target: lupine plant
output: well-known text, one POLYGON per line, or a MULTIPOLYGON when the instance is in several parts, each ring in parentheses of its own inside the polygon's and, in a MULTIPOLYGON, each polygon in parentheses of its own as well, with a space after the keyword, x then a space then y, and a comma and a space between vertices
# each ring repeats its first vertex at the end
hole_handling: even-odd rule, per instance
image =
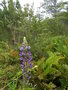
POLYGON ((26 85, 31 77, 31 71, 30 73, 29 68, 32 68, 31 59, 32 61, 32 55, 30 51, 31 47, 29 46, 28 46, 26 38, 24 37, 22 45, 20 48, 20 55, 19 53, 21 63, 21 67, 23 70, 22 74, 23 72, 23 80, 25 84, 26 82, 26 85))

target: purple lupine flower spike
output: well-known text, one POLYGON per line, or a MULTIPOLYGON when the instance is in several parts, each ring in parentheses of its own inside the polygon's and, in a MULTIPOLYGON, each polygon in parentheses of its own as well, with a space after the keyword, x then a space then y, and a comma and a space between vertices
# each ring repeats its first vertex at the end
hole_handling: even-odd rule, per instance
POLYGON ((30 51, 31 47, 29 46, 28 45, 25 37, 22 45, 20 48, 20 52, 19 57, 20 55, 20 59, 22 62, 21 67, 23 70, 23 75, 24 73, 27 74, 22 77, 24 77, 28 80, 25 81, 29 80, 27 78, 27 76, 32 77, 29 75, 28 68, 32 68, 31 59, 32 61, 32 55, 30 51))

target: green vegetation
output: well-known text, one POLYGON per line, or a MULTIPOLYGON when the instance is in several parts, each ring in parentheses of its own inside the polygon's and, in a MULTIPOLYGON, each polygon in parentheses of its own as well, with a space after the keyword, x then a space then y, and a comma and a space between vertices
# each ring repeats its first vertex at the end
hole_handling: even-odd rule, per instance
POLYGON ((46 3, 45 4, 45 0, 44 1, 44 5, 43 3, 42 8, 50 13, 52 16, 53 17, 49 18, 42 19, 42 17, 38 17, 37 15, 34 15, 34 11, 32 5, 30 8, 29 4, 26 5, 22 8, 19 2, 19 0, 16 0, 16 2, 13 2, 13 0, 6 0, 9 2, 5 3, 7 2, 4 0, 0 3, 0 90, 68 90, 68 2, 59 2, 58 4, 56 0, 47 0, 46 1, 48 2, 46 3), (25 88, 23 85, 22 75, 23 77, 21 66, 20 66, 21 64, 19 55, 20 51, 19 50, 23 40, 24 35, 25 36, 27 40, 29 45, 31 46, 32 60, 32 64, 33 66, 31 70, 31 74, 32 76, 27 86, 25 88), (47 7, 46 5, 48 3, 47 7), (6 4, 8 3, 8 5, 6 4), (54 4, 51 4, 52 3, 54 4))

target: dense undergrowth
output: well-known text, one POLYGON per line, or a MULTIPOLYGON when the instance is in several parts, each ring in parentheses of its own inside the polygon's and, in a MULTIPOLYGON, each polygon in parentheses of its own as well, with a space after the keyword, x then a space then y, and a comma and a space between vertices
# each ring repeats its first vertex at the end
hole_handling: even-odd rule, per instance
MULTIPOLYGON (((36 42, 31 49, 32 49, 33 60, 32 61, 33 68, 31 70, 31 74, 32 76, 28 84, 28 85, 25 90, 67 90, 68 88, 68 37, 62 36, 54 36, 56 37, 51 37, 46 40, 46 38, 37 39, 42 43, 39 43, 39 41, 36 41, 36 42), (43 44, 42 42, 43 40, 43 44)), ((11 45, 8 45, 8 43, 1 41, 0 44, 0 90, 24 90, 23 87, 22 76, 23 76, 21 67, 20 65, 21 63, 19 59, 19 50, 20 44, 17 44, 14 49, 11 45)))

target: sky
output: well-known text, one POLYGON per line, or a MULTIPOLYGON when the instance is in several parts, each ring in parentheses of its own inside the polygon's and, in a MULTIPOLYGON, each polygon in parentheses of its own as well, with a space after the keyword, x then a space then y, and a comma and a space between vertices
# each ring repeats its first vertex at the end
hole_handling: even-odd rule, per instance
MULTIPOLYGON (((44 0, 19 0, 19 1, 21 5, 22 6, 27 3, 29 3, 31 6, 33 2, 34 4, 34 10, 37 11, 37 9, 44 0)), ((68 0, 57 0, 60 1, 68 1, 68 0)), ((0 0, 0 2, 2 1, 4 0, 0 0)), ((13 0, 15 1, 17 0, 13 0)), ((6 1, 7 1, 8 0, 6 0, 6 1)))
MULTIPOLYGON (((27 3, 29 3, 31 5, 33 2, 34 4, 34 8, 36 12, 37 7, 41 6, 39 5, 45 0, 19 0, 22 6, 27 3)), ((68 0, 57 0, 60 1, 68 1, 68 0)))
POLYGON ((38 6, 39 8, 40 4, 41 2, 42 4, 43 0, 19 0, 21 4, 22 5, 28 3, 31 5, 33 2, 34 4, 34 9, 36 10, 38 6))
MULTIPOLYGON (((32 5, 33 2, 34 4, 34 12, 36 13, 39 6, 40 8, 41 3, 45 0, 19 0, 20 3, 23 8, 24 4, 30 3, 28 4, 32 5)), ((68 0, 57 0, 60 1, 68 1, 68 0)), ((0 2, 2 1, 4 0, 0 0, 0 2)), ((17 0, 12 0, 15 1, 17 0)), ((6 0, 6 1, 7 1, 8 0, 6 0)))
MULTIPOLYGON (((22 6, 27 3, 29 3, 31 6, 33 2, 34 4, 34 14, 36 14, 38 9, 39 6, 40 8, 40 5, 45 1, 43 0, 19 0, 19 1, 21 5, 22 6)), ((66 2, 64 1, 68 1, 68 0, 58 0, 58 2, 62 1, 66 2)), ((45 17, 50 16, 47 14, 45 14, 45 17)), ((42 10, 41 8, 40 13, 42 10)), ((16 0, 14 0, 14 1, 15 1, 16 0)), ((44 14, 43 15, 44 17, 44 14)))
MULTIPOLYGON (((36 12, 37 11, 37 7, 39 7, 41 2, 43 2, 43 0, 19 0, 20 3, 23 8, 23 5, 29 3, 31 6, 33 2, 34 4, 34 11, 36 12)), ((2 1, 4 0, 0 0, 0 2, 2 1)), ((7 2, 8 0, 5 1, 7 2)), ((12 0, 15 1, 17 0, 12 0)))

